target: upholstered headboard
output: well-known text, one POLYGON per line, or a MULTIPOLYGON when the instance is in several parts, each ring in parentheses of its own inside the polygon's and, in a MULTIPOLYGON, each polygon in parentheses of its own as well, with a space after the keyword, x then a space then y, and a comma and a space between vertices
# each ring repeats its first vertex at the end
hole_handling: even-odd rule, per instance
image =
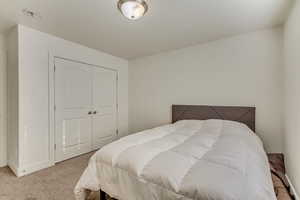
POLYGON ((173 123, 180 120, 191 119, 201 120, 214 119, 219 119, 235 121, 246 124, 249 128, 255 132, 255 107, 249 107, 227 106, 217 106, 197 105, 172 105, 172 123, 173 123))

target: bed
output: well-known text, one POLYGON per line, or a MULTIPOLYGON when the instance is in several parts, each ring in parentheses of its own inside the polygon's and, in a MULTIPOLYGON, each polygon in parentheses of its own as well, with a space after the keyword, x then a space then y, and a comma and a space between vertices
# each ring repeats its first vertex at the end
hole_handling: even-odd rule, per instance
POLYGON ((184 200, 198 199, 205 200, 223 199, 242 200, 275 200, 276 196, 273 187, 268 159, 260 139, 255 133, 255 107, 194 106, 180 105, 172 105, 172 123, 125 137, 102 148, 91 158, 89 164, 77 184, 74 191, 77 200, 84 200, 88 192, 101 190, 103 198, 105 193, 114 198, 121 200, 173 200, 177 199, 184 200))

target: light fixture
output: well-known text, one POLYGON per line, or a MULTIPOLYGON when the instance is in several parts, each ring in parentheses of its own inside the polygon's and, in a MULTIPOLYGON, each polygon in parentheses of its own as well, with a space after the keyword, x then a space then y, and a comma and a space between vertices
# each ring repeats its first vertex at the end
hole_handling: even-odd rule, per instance
POLYGON ((144 16, 148 9, 148 6, 145 0, 119 0, 118 3, 118 8, 123 15, 127 18, 131 20, 136 20, 144 16))

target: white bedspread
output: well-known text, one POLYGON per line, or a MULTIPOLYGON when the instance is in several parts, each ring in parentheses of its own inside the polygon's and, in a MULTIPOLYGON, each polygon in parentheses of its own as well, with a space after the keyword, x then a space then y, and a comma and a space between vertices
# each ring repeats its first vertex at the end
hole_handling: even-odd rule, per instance
POLYGON ((87 190, 97 191, 101 189, 111 196, 120 200, 236 200, 276 200, 266 154, 261 141, 247 126, 237 122, 218 120, 184 120, 176 123, 148 130, 123 138, 104 147, 91 158, 88 166, 79 181, 74 191, 77 199, 81 200, 85 198, 87 190))

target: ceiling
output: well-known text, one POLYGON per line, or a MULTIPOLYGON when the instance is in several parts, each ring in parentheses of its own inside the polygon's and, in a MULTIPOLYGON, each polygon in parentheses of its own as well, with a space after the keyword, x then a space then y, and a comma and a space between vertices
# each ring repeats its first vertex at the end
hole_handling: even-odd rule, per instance
POLYGON ((288 13, 290 5, 292 0, 148 0, 149 8, 148 12, 144 17, 137 21, 130 21, 124 18, 116 8, 117 0, 0 0, 0 32, 4 32, 13 26, 18 23, 55 35, 68 40, 124 58, 129 59, 154 54, 163 51, 172 50, 229 36, 271 27, 278 25, 283 23, 288 13), (26 8, 38 13, 41 17, 36 19, 23 15, 22 9, 26 8))

